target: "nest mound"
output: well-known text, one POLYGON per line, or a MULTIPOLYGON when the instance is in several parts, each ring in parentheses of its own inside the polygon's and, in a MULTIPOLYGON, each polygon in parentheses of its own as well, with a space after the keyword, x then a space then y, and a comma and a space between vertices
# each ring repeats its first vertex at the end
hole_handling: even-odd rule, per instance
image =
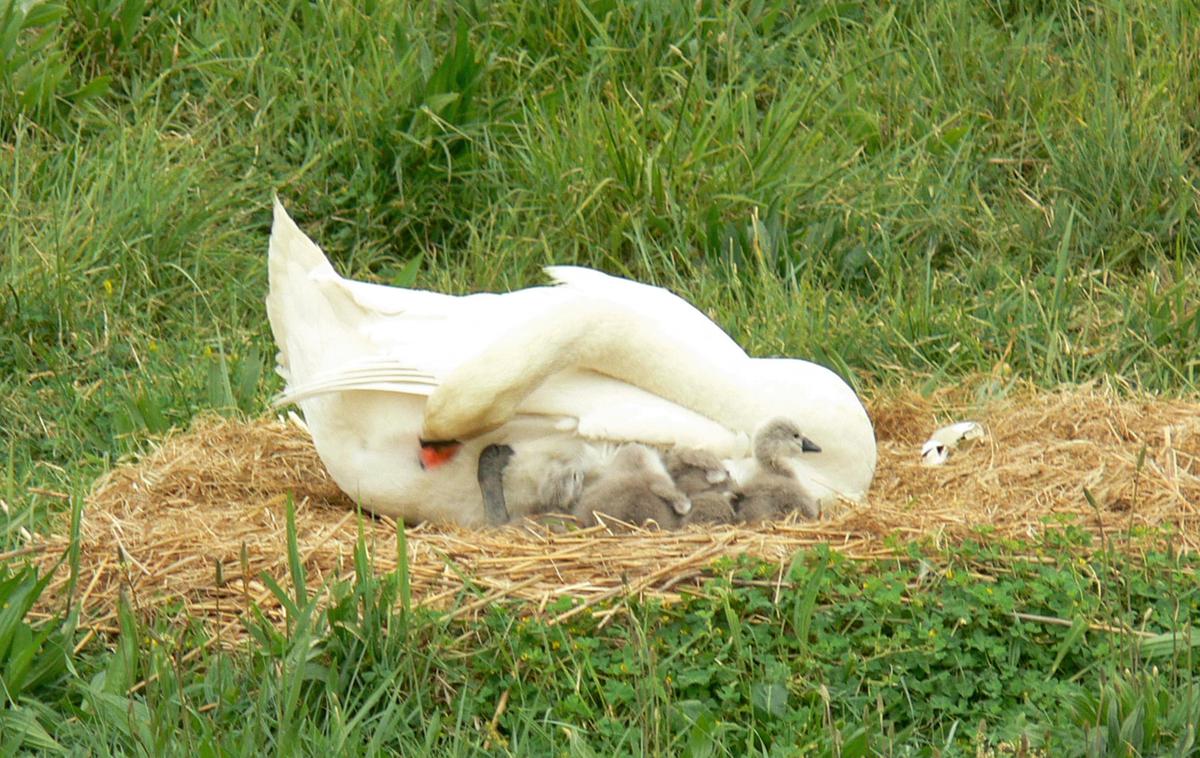
MULTIPOLYGON (((1139 532, 1187 551, 1200 546, 1200 403, 1120 396, 1110 390, 1075 388, 1051 393, 1021 390, 981 406, 944 394, 930 398, 908 394, 869 403, 879 442, 879 462, 868 504, 842 507, 816 521, 611 534, 602 527, 558 533, 533 525, 483 531, 428 524, 406 530, 413 601, 469 614, 502 597, 528 600, 536 612, 564 595, 584 600, 569 615, 619 595, 640 594, 671 598, 700 581, 714 558, 743 553, 782 563, 799 548, 824 543, 855 558, 892 557, 911 540, 958 541, 970 538, 1029 538, 1065 523, 1119 540, 1139 532), (957 451, 943 467, 921 466, 920 445, 937 426, 967 417, 984 423, 987 437, 957 451)), ((253 600, 269 613, 281 611, 259 576, 264 572, 285 585, 288 574, 286 524, 287 498, 294 498, 298 548, 312 584, 351 572, 360 525, 378 571, 395 569, 398 539, 394 521, 360 515, 328 477, 304 429, 289 422, 263 419, 247 423, 210 418, 197 421, 191 430, 173 434, 142 460, 118 467, 98 482, 85 507, 77 593, 89 620, 98 630, 111 626, 118 593, 127 589, 141 607, 175 603, 192 615, 237 630, 239 613, 253 600)), ((42 559, 48 568, 67 547, 66 536, 43 539, 42 559)), ((68 573, 62 568, 44 598, 61 597, 68 573)))

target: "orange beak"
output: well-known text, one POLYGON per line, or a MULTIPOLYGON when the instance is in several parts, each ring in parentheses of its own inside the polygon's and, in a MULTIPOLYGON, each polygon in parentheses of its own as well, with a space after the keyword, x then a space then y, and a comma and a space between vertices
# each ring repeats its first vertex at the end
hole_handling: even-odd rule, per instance
POLYGON ((440 467, 453 459, 462 447, 462 443, 454 440, 448 441, 430 441, 420 440, 419 459, 422 470, 430 470, 440 467))

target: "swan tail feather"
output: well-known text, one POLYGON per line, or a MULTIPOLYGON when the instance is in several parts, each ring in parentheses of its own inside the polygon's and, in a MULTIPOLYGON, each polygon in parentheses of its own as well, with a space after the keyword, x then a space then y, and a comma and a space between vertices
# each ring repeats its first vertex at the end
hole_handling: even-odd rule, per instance
POLYGON ((303 233, 276 198, 268 255, 269 289, 266 301, 268 317, 278 346, 277 371, 287 382, 290 389, 308 384, 321 374, 325 366, 352 363, 357 357, 374 353, 371 334, 364 327, 369 315, 317 245, 303 233))
POLYGON ((314 309, 320 309, 324 299, 323 294, 312 280, 313 275, 336 276, 328 260, 287 214, 276 197, 273 204, 273 221, 269 245, 268 261, 269 289, 266 301, 267 314, 279 349, 277 356, 277 372, 290 384, 304 378, 316 364, 311 355, 313 338, 318 336, 307 326, 313 323, 314 309))

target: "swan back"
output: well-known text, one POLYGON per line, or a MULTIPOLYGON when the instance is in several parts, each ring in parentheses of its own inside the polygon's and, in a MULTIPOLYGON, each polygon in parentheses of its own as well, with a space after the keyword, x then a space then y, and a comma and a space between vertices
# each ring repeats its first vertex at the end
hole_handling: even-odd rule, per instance
POLYGON ((664 288, 615 276, 591 269, 573 266, 548 266, 544 270, 563 290, 612 304, 630 313, 635 313, 648 329, 653 328, 661 330, 682 351, 706 356, 715 363, 727 363, 745 360, 749 356, 732 338, 701 311, 686 300, 664 288))

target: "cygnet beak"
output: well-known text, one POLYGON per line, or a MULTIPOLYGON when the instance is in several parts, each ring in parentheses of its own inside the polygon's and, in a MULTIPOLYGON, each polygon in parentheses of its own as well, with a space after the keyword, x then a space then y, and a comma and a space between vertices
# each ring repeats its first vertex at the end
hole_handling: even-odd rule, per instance
POLYGON ((822 448, 808 438, 806 437, 801 437, 801 446, 802 452, 809 453, 817 453, 821 452, 822 448))

